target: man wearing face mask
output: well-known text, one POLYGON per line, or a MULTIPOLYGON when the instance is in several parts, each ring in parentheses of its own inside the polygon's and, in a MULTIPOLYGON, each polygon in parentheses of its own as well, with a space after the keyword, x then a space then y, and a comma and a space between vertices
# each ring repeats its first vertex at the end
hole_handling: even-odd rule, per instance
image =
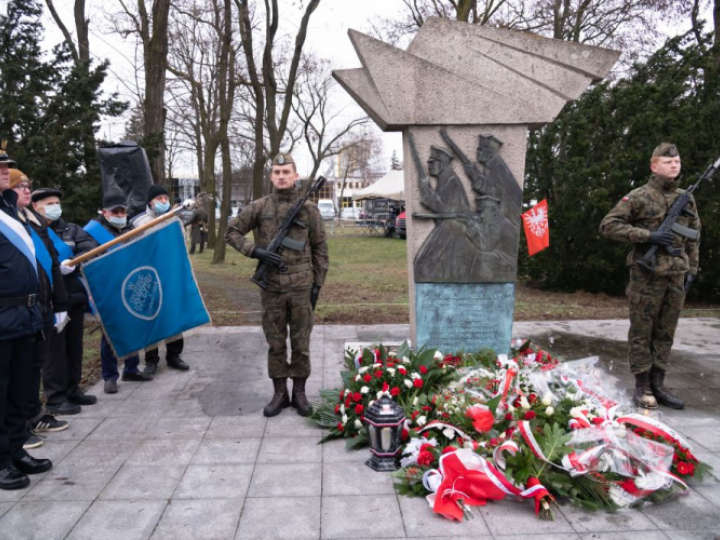
POLYGON ((93 239, 77 224, 65 222, 62 218, 61 191, 50 188, 41 188, 33 192, 31 197, 33 208, 37 215, 43 218, 48 227, 48 232, 61 262, 61 270, 68 299, 68 322, 63 329, 53 331, 50 337, 49 356, 43 368, 43 386, 46 398, 46 407, 51 411, 65 403, 69 403, 77 406, 94 404, 98 399, 94 396, 84 394, 79 386, 82 376, 84 314, 88 303, 87 293, 81 281, 80 269, 62 263, 91 250, 95 245, 93 239))
MULTIPOLYGON (((107 193, 103 198, 103 205, 100 217, 89 222, 84 228, 95 241, 95 247, 103 244, 133 229, 132 225, 127 222, 127 207, 126 198, 121 192, 107 193)), ((101 358, 102 374, 104 381, 104 392, 110 394, 118 393, 117 380, 119 376, 118 367, 118 360, 103 334, 101 341, 101 358)), ((125 359, 122 381, 147 381, 152 379, 139 371, 139 357, 135 355, 125 359)))
POLYGON ((11 169, 10 174, 10 187, 18 194, 17 205, 19 219, 27 225, 34 243, 40 284, 38 302, 43 316, 45 340, 35 342, 33 353, 32 370, 32 386, 29 397, 27 416, 29 432, 24 448, 29 449, 42 445, 42 440, 38 438, 37 433, 67 430, 68 422, 56 420, 53 415, 72 415, 80 412, 80 407, 64 400, 53 407, 44 408, 40 400, 40 387, 41 375, 44 365, 51 361, 50 340, 56 326, 64 324, 67 318, 67 298, 57 253, 50 238, 45 222, 30 210, 31 194, 31 181, 24 173, 17 169, 11 169))
MULTIPOLYGON (((147 207, 145 212, 135 217, 132 221, 133 227, 136 228, 147 223, 168 212, 171 207, 167 190, 162 186, 154 184, 149 189, 146 197, 147 203, 147 207)), ((184 362, 180 356, 184 347, 184 341, 181 335, 179 338, 166 343, 166 361, 170 368, 186 371, 190 367, 184 362)), ((159 349, 156 347, 145 352, 145 358, 146 366, 144 370, 144 374, 151 377, 155 375, 159 361, 159 349)))
MULTIPOLYGON (((633 251, 628 255, 627 264, 630 268, 630 280, 626 291, 630 307, 629 356, 630 368, 636 380, 634 400, 639 407, 648 409, 657 408, 658 404, 676 409, 684 409, 685 403, 663 386, 665 375, 670 363, 670 353, 678 320, 687 292, 697 276, 699 260, 699 239, 693 240, 669 232, 661 233, 657 230, 670 206, 683 191, 677 187, 682 162, 675 144, 662 143, 653 152, 650 165, 652 174, 648 182, 623 197, 603 220, 599 232, 610 239, 635 243, 633 251), (643 271, 636 263, 651 245, 671 246, 682 249, 682 256, 672 256, 664 249, 658 250, 656 269, 652 274, 643 271)), ((679 218, 677 224, 699 231, 701 227, 693 197, 687 208, 691 212, 679 218)))

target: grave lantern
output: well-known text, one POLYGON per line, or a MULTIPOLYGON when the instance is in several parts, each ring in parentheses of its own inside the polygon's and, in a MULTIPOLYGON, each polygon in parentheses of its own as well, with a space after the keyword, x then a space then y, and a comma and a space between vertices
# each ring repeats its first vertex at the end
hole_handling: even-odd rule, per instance
POLYGON ((366 461, 366 465, 376 471, 393 471, 398 469, 397 457, 401 443, 401 430, 405 417, 403 409, 386 395, 384 395, 367 409, 364 417, 372 454, 371 458, 366 461))

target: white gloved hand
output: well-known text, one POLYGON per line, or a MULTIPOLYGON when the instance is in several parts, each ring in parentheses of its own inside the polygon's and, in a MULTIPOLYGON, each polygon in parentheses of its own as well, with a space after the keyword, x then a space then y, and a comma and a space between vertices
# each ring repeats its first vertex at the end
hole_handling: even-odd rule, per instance
POLYGON ((59 333, 61 332, 65 325, 69 322, 69 318, 66 312, 57 312, 53 315, 55 315, 55 327, 59 333))
POLYGON ((69 259, 62 261, 60 265, 60 270, 63 276, 67 275, 71 273, 76 270, 76 266, 73 266, 69 265, 70 261, 69 259))

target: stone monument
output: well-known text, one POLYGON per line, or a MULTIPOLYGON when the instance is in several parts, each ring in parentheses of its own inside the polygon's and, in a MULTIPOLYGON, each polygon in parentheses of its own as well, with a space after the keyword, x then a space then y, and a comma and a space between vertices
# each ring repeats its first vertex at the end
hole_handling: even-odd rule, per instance
POLYGON ((540 37, 527 33, 469 24, 446 19, 428 18, 406 52, 351 29, 349 35, 363 68, 333 71, 334 77, 384 131, 403 131, 410 295, 411 340, 419 347, 427 345, 449 352, 489 347, 500 353, 507 353, 511 338, 521 214, 527 130, 551 122, 567 102, 577 98, 591 83, 602 80, 620 56, 616 51, 540 37))

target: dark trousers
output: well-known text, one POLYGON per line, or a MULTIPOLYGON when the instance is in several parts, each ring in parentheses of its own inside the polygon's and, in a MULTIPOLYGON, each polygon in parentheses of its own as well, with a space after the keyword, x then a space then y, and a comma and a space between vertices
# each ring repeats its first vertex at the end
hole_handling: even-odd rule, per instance
MULTIPOLYGON (((101 360, 102 376, 104 380, 116 380, 119 378, 118 365, 118 360, 113 351, 103 334, 101 341, 101 360)), ((124 364, 123 374, 132 373, 139 373, 139 356, 136 355, 125 359, 124 364)))
POLYGON ((31 384, 27 402, 26 420, 31 420, 40 415, 42 411, 42 405, 40 399, 40 383, 42 376, 43 367, 46 363, 49 357, 50 337, 54 331, 53 325, 44 327, 45 340, 39 341, 35 341, 33 347, 31 369, 31 384))
MULTIPOLYGON (((184 340, 182 337, 166 344, 166 358, 178 357, 182 353, 184 346, 184 340)), ((145 352, 145 362, 148 363, 159 364, 159 347, 145 352)))
MULTIPOLYGON (((196 246, 197 243, 193 241, 192 243, 191 241, 191 247, 189 253, 194 255, 196 246)), ((199 253, 202 253, 204 249, 205 244, 204 240, 199 242, 200 247, 199 249, 199 253)))
POLYGON ((43 383, 46 401, 49 406, 58 406, 65 402, 68 398, 80 395, 80 385, 82 374, 83 349, 84 316, 85 306, 81 304, 72 308, 68 312, 69 321, 60 333, 53 331, 50 335, 49 353, 43 369, 43 383))
POLYGON ((270 378, 301 378, 306 379, 310 376, 311 368, 309 349, 310 345, 310 337, 313 326, 313 314, 310 302, 310 290, 303 290, 283 293, 261 290, 262 314, 262 327, 268 346, 268 370, 270 378), (290 364, 287 358, 287 347, 288 327, 290 338, 291 347, 290 364))
POLYGON ((32 363, 34 339, 29 336, 7 340, 0 340, 0 469, 4 469, 11 465, 13 459, 22 458, 26 454, 22 447, 26 440, 26 416, 29 397, 32 385, 32 363))

